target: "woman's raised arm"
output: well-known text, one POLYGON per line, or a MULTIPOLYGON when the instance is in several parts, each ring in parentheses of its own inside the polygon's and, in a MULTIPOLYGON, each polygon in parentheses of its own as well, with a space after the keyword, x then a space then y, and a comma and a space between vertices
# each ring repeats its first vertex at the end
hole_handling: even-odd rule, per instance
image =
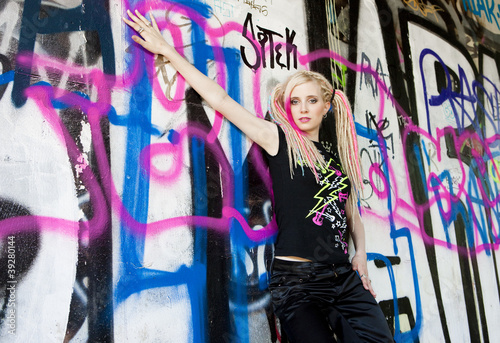
POLYGON ((131 19, 123 18, 125 22, 137 32, 140 36, 132 36, 132 39, 147 50, 156 55, 162 55, 169 60, 171 64, 185 79, 188 83, 212 108, 220 113, 227 119, 239 128, 245 135, 272 155, 276 154, 278 149, 278 132, 275 124, 257 117, 248 111, 242 106, 231 98, 224 89, 213 80, 202 73, 195 67, 178 53, 174 47, 167 43, 163 37, 153 16, 150 15, 151 23, 136 10, 134 15, 129 9, 127 13, 131 19))

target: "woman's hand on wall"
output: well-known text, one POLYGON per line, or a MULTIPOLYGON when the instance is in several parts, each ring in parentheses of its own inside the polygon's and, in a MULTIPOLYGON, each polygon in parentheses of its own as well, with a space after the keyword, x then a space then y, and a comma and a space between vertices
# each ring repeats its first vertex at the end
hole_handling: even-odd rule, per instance
POLYGON ((156 21, 151 13, 150 15, 151 22, 144 17, 138 10, 135 11, 135 15, 129 10, 126 11, 131 20, 124 17, 122 17, 123 21, 136 31, 140 36, 135 35, 131 37, 135 42, 139 44, 147 50, 156 55, 167 55, 168 51, 174 48, 166 42, 159 29, 156 21))

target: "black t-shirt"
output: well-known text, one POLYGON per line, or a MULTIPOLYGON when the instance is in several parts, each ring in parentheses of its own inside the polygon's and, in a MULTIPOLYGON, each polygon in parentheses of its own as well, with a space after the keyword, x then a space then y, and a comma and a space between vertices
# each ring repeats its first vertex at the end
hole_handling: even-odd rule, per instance
POLYGON ((306 164, 302 167, 298 164, 291 179, 287 149, 287 144, 284 132, 278 126, 279 136, 279 151, 274 157, 266 153, 269 163, 270 172, 273 183, 274 201, 274 212, 278 228, 278 235, 275 244, 275 256, 297 256, 317 262, 322 262, 334 264, 348 262, 348 230, 345 209, 351 186, 348 177, 343 171, 337 153, 329 154, 319 142, 314 143, 327 162, 328 168, 318 172, 321 181, 316 182, 315 176, 306 164))

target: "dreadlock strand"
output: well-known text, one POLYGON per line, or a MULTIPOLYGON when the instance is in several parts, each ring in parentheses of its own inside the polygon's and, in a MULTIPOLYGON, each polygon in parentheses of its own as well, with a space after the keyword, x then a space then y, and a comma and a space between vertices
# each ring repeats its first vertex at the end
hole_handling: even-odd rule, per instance
POLYGON ((335 112, 336 126, 336 131, 338 140, 339 152, 341 163, 352 184, 353 190, 351 193, 352 197, 350 196, 351 206, 357 206, 358 194, 362 190, 361 188, 362 180, 359 161, 355 128, 349 103, 345 95, 342 91, 336 90, 334 99, 333 99, 335 112))

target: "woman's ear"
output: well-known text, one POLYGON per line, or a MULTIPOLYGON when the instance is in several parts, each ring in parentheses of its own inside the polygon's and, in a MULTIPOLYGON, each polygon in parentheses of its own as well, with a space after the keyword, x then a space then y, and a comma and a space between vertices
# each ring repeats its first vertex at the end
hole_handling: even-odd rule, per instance
POLYGON ((325 113, 324 113, 325 115, 329 112, 331 108, 331 104, 330 102, 326 102, 325 105, 325 113))

